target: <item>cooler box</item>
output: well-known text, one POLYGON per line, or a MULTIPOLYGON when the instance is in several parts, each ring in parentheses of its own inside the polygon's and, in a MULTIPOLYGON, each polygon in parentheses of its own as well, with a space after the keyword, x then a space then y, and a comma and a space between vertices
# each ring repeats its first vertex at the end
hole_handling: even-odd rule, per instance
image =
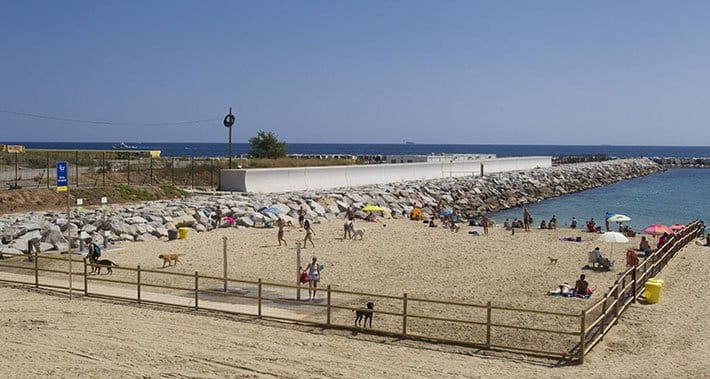
POLYGON ((187 239, 189 231, 189 228, 185 227, 182 227, 178 228, 178 238, 181 239, 187 239))
POLYGON ((661 301, 662 295, 662 290, 664 283, 662 279, 650 278, 645 284, 645 295, 647 302, 651 304, 655 304, 661 301))
POLYGON ((168 231, 168 240, 176 240, 178 237, 178 230, 176 229, 171 229, 169 230, 168 231))

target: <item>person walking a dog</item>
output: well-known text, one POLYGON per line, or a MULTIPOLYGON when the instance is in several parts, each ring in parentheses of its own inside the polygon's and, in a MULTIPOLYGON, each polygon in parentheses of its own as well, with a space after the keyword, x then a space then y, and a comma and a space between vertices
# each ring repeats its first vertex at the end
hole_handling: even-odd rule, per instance
POLYGON ((343 227, 344 235, 343 240, 348 239, 352 239, 353 227, 353 222, 349 220, 346 219, 345 223, 344 221, 343 227))
POLYGON ((92 273, 96 272, 97 269, 96 264, 100 257, 101 253, 100 247, 94 243, 92 237, 87 239, 88 248, 88 252, 87 256, 90 264, 92 268, 92 273))
POLYGON ((316 295, 317 287, 320 277, 320 268, 317 262, 317 257, 314 256, 309 264, 304 271, 308 273, 309 285, 309 300, 314 300, 316 295))
POLYGON ((307 241, 311 241, 312 247, 315 247, 312 237, 313 235, 314 237, 315 233, 312 228, 311 229, 310 222, 306 219, 304 223, 304 227, 306 234, 303 241, 304 249, 307 245, 307 241))

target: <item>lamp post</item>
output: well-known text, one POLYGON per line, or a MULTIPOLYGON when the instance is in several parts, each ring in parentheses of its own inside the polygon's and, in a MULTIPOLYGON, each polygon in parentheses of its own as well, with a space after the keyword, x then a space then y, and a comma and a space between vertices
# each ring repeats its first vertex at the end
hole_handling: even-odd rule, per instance
POLYGON ((232 127, 235 121, 235 117, 232 113, 232 108, 230 107, 228 115, 226 115, 223 121, 224 126, 228 128, 229 130, 229 141, 228 145, 229 157, 229 169, 232 169, 232 127))

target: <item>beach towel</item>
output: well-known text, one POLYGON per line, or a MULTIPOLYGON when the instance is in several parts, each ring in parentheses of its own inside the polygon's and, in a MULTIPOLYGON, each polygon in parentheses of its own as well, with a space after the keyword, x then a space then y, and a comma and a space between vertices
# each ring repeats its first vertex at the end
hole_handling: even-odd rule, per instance
POLYGON ((575 295, 571 292, 567 294, 557 293, 547 293, 551 296, 558 297, 578 298, 583 299, 589 299, 591 295, 590 294, 582 295, 575 295))

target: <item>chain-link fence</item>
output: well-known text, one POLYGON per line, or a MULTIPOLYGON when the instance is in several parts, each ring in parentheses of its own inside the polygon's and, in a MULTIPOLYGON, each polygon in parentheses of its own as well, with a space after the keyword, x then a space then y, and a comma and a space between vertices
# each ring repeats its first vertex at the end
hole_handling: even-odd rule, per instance
POLYGON ((18 188, 53 188, 56 184, 56 162, 66 161, 69 167, 68 178, 71 187, 93 187, 110 186, 118 184, 135 185, 163 185, 170 184, 182 187, 215 188, 219 187, 219 171, 228 167, 228 158, 153 157, 148 152, 94 151, 81 150, 73 151, 41 150, 28 150, 23 153, 0 153, 0 190, 18 188))

